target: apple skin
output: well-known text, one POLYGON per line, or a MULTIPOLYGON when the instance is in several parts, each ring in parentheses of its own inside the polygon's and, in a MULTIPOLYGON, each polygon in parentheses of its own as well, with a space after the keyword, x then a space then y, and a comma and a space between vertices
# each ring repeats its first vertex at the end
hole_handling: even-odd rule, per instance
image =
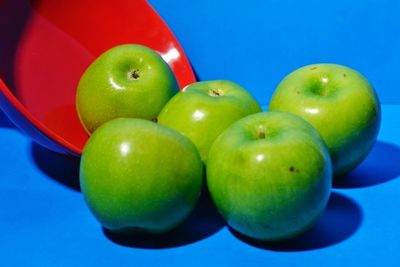
POLYGON ((149 233, 162 233, 170 230, 177 226, 191 213, 197 202, 203 186, 203 165, 195 146, 185 137, 171 129, 146 120, 130 118, 120 118, 109 121, 98 128, 89 139, 83 151, 80 167, 80 183, 83 196, 91 211, 97 219, 105 228, 115 232, 128 233, 144 232, 149 233))
POLYGON ((329 153, 324 143, 316 130, 304 120, 290 113, 277 111, 268 111, 248 116, 236 122, 221 134, 212 146, 210 152, 207 167, 207 183, 210 194, 219 211, 233 229, 244 235, 255 239, 267 241, 277 241, 292 238, 304 232, 315 223, 325 209, 331 192, 332 174, 332 167, 329 153))
POLYGON ((178 90, 178 85, 175 77, 169 66, 158 53, 147 47, 133 44, 127 44, 114 47, 108 50, 95 59, 82 76, 77 87, 76 104, 78 115, 86 131, 90 134, 98 127, 105 122, 115 118, 124 117, 140 118, 150 120, 155 119, 162 108, 178 90))
POLYGON ((260 112, 261 108, 256 99, 248 92, 236 83, 226 80, 213 80, 194 83, 186 87, 172 98, 162 110, 158 117, 158 123, 174 129, 186 136, 195 144, 199 151, 203 162, 206 163, 209 149, 214 141, 220 133, 237 120, 250 114, 260 112))
POLYGON ((374 89, 367 79, 356 71, 345 66, 334 64, 313 64, 297 69, 284 78, 276 89, 269 104, 269 110, 278 110, 291 112, 305 119, 317 129, 325 142, 332 158, 335 177, 342 176, 352 170, 364 160, 376 141, 380 126, 381 116, 380 102, 374 89))

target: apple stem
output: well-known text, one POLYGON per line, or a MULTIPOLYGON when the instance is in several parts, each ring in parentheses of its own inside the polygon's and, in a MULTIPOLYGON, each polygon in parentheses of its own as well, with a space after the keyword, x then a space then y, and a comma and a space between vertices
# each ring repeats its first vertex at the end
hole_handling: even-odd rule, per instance
POLYGON ((212 89, 209 91, 209 95, 217 97, 222 95, 222 94, 221 90, 217 89, 212 89))
POLYGON ((265 139, 266 137, 266 133, 264 127, 260 126, 258 129, 258 130, 257 134, 259 139, 265 139))
POLYGON ((140 74, 139 69, 133 69, 135 70, 130 70, 128 73, 128 78, 132 80, 137 80, 140 76, 140 74))

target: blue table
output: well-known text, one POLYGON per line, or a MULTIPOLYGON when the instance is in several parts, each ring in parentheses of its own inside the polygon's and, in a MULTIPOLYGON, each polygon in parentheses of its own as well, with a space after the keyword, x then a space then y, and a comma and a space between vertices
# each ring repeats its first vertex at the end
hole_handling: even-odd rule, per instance
POLYGON ((88 210, 79 191, 79 161, 63 157, 38 146, 17 130, 0 111, 0 266, 230 266, 234 265, 301 266, 399 266, 398 253, 400 246, 400 91, 397 83, 400 66, 400 44, 399 25, 400 1, 391 0, 379 1, 335 1, 329 4, 318 1, 254 1, 250 2, 216 1, 150 0, 151 4, 159 11, 179 39, 192 63, 199 79, 230 79, 246 87, 266 106, 274 88, 282 77, 301 65, 319 62, 334 62, 355 68, 369 78, 376 88, 382 103, 383 119, 378 141, 366 160, 344 180, 336 182, 327 209, 315 227, 302 236, 289 242, 274 244, 251 241, 236 234, 227 227, 205 195, 190 219, 175 232, 156 238, 126 238, 104 231, 88 210))
POLYGON ((0 259, 3 266, 145 266, 169 265, 174 266, 218 266, 259 264, 273 266, 287 265, 314 266, 376 266, 382 263, 386 266, 398 266, 398 251, 400 247, 400 215, 399 211, 400 199, 400 105, 383 105, 383 122, 378 141, 366 161, 351 174, 345 182, 337 182, 326 211, 315 227, 298 239, 282 244, 268 244, 247 240, 233 233, 224 223, 207 198, 203 198, 192 217, 174 233, 157 238, 129 239, 113 235, 103 230, 88 210, 79 191, 78 178, 79 161, 69 159, 44 149, 37 145, 13 127, 3 114, 0 115, 0 160, 1 164, 0 195, 0 259))

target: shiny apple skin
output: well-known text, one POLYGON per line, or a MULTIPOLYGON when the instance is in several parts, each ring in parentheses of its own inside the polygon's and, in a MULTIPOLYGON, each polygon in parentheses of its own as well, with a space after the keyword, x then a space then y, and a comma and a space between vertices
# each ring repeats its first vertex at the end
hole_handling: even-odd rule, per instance
POLYGON ((241 118, 254 113, 260 112, 261 108, 257 101, 251 94, 238 84, 227 80, 213 80, 194 83, 186 87, 172 98, 162 110, 158 118, 158 123, 174 129, 186 136, 195 144, 199 151, 203 162, 206 163, 210 147, 219 134, 234 122, 241 118))
POLYGON ((331 192, 332 172, 331 160, 325 144, 315 129, 304 120, 290 113, 275 111, 269 111, 250 115, 236 122, 220 135, 211 148, 207 168, 207 183, 210 194, 219 211, 231 227, 240 233, 251 238, 267 241, 275 241, 289 239, 303 233, 316 222, 325 208, 331 192))
POLYGON ((82 75, 77 88, 76 103, 78 115, 86 131, 90 134, 98 127, 111 119, 123 117, 138 118, 150 120, 154 120, 163 107, 178 90, 177 80, 169 66, 157 52, 145 46, 133 44, 126 44, 124 45, 119 45, 108 50, 95 59, 82 75))
POLYGON ((376 141, 379 132, 381 117, 380 103, 376 92, 369 81, 358 72, 345 66, 334 64, 313 64, 301 68, 291 73, 282 80, 272 96, 269 106, 270 110, 288 111, 305 119, 317 129, 327 145, 333 162, 334 176, 342 176, 352 170, 364 160, 376 141))
POLYGON ((90 138, 83 151, 80 168, 80 185, 85 200, 93 214, 105 228, 115 232, 128 233, 142 232, 157 233, 167 232, 181 223, 191 213, 197 202, 202 189, 203 177, 203 165, 195 146, 185 137, 173 130, 155 123, 141 119, 119 118, 110 121, 99 127, 90 138))

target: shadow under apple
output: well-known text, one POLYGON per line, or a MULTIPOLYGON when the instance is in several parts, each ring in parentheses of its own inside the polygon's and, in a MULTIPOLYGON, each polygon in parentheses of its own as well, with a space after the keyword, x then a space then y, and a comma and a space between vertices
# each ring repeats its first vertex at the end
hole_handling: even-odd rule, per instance
MULTIPOLYGON (((224 221, 217 211, 209 195, 208 191, 204 188, 202 195, 196 207, 193 212, 183 224, 174 230, 168 233, 160 235, 143 234, 139 235, 124 235, 112 232, 103 228, 104 235, 113 242, 124 246, 146 248, 164 248, 181 246, 201 240, 219 231, 225 225, 224 221)), ((39 169, 51 179, 75 191, 80 191, 79 178, 79 158, 70 157, 65 155, 54 152, 37 144, 32 142, 31 152, 33 161, 39 169)))
POLYGON ((170 232, 163 234, 135 234, 127 235, 113 232, 104 228, 103 231, 106 237, 113 242, 120 245, 128 247, 154 249, 162 249, 182 246, 202 240, 216 233, 226 225, 223 219, 218 213, 212 201, 209 196, 208 192, 204 190, 196 207, 193 212, 183 224, 170 232))
POLYGON ((294 251, 303 251, 320 249, 326 247, 332 246, 345 240, 354 234, 360 226, 362 219, 362 211, 358 204, 351 199, 339 193, 333 192, 330 197, 327 207, 325 211, 315 225, 305 233, 299 236, 289 240, 274 242, 268 242, 255 240, 247 237, 230 228, 229 229, 238 239, 250 245, 263 249, 277 251, 285 251, 289 252, 294 251))
POLYGON ((80 191, 79 176, 79 171, 80 159, 70 156, 68 156, 54 152, 36 143, 32 142, 31 150, 33 161, 40 170, 50 178, 55 181, 75 191, 80 191))
POLYGON ((348 174, 342 177, 338 177, 334 180, 333 185, 334 188, 357 188, 373 186, 392 180, 400 176, 400 148, 394 144, 388 143, 389 142, 378 141, 375 145, 366 159, 358 167, 348 174))

